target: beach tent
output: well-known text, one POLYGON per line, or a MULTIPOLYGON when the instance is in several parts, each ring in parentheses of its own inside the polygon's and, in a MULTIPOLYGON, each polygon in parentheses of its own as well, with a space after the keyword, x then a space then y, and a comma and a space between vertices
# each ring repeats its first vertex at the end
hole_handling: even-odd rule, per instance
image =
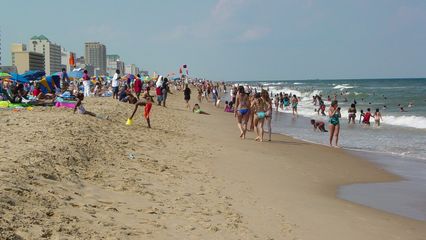
POLYGON ((58 87, 60 87, 60 77, 56 75, 52 75, 54 76, 48 76, 44 78, 39 82, 41 91, 44 93, 53 92, 55 91, 55 86, 58 87))

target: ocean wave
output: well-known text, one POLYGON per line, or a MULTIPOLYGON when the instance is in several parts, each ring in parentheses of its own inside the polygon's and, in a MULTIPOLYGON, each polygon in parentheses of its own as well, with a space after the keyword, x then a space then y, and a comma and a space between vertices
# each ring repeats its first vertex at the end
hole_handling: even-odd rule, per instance
POLYGON ((400 126, 417 128, 420 129, 426 129, 426 117, 418 116, 395 116, 389 115, 391 116, 383 116, 383 124, 388 124, 400 126))
POLYGON ((350 89, 355 87, 348 84, 340 84, 342 85, 337 85, 332 88, 335 89, 340 89, 342 91, 346 89, 350 89))
POLYGON ((296 83, 292 83, 295 85, 302 85, 306 83, 294 82, 296 83))

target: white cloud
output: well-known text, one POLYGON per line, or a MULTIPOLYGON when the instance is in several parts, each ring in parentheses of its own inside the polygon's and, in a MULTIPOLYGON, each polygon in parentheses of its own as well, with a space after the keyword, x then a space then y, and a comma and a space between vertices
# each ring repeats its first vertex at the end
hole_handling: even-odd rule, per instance
POLYGON ((254 26, 246 30, 242 33, 238 39, 238 41, 244 42, 256 40, 263 38, 268 35, 271 31, 271 29, 267 27, 259 26, 254 26))
POLYGON ((235 12, 236 11, 248 1, 246 0, 219 0, 216 4, 212 10, 212 16, 217 19, 220 20, 227 20, 233 16, 235 12))

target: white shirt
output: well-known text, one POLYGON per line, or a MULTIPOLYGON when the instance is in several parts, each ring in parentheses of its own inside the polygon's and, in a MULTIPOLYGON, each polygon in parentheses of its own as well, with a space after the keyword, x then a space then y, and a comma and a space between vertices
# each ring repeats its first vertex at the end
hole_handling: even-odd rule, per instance
POLYGON ((116 73, 115 73, 112 79, 112 87, 118 87, 119 85, 119 75, 116 73))

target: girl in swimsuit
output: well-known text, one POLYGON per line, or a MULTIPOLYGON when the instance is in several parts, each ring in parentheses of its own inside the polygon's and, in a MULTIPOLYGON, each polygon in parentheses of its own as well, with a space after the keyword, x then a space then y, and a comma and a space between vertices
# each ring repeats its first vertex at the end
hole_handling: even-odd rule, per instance
POLYGON ((247 124, 249 117, 249 111, 250 113, 249 106, 249 99, 247 94, 246 94, 243 86, 239 86, 238 91, 238 93, 236 99, 236 106, 234 111, 234 115, 237 119, 237 124, 240 131, 240 137, 241 139, 245 139, 247 128, 247 124))
POLYGON ((379 111, 379 109, 376 109, 376 111, 374 115, 375 123, 375 127, 380 127, 380 122, 383 121, 381 114, 379 111))
POLYGON ((264 125, 264 121, 266 117, 266 112, 269 108, 269 103, 268 103, 262 98, 260 93, 256 93, 254 101, 252 103, 252 108, 255 114, 254 115, 254 129, 257 136, 255 140, 258 141, 263 142, 263 137, 264 131, 263 127, 264 125))
POLYGON ((338 107, 338 103, 337 100, 333 100, 329 109, 328 114, 330 120, 328 121, 330 122, 329 126, 330 138, 329 137, 330 146, 332 146, 333 137, 334 139, 335 137, 335 145, 337 148, 338 144, 338 140, 340 129, 340 125, 339 121, 340 115, 340 107, 338 107))
POLYGON ((142 99, 137 101, 137 102, 135 105, 134 111, 133 112, 129 119, 131 121, 133 118, 138 109, 139 106, 144 106, 144 118, 145 118, 147 122, 148 128, 151 128, 150 121, 150 113, 152 106, 152 100, 153 100, 149 93, 150 89, 148 86, 142 96, 142 99))

